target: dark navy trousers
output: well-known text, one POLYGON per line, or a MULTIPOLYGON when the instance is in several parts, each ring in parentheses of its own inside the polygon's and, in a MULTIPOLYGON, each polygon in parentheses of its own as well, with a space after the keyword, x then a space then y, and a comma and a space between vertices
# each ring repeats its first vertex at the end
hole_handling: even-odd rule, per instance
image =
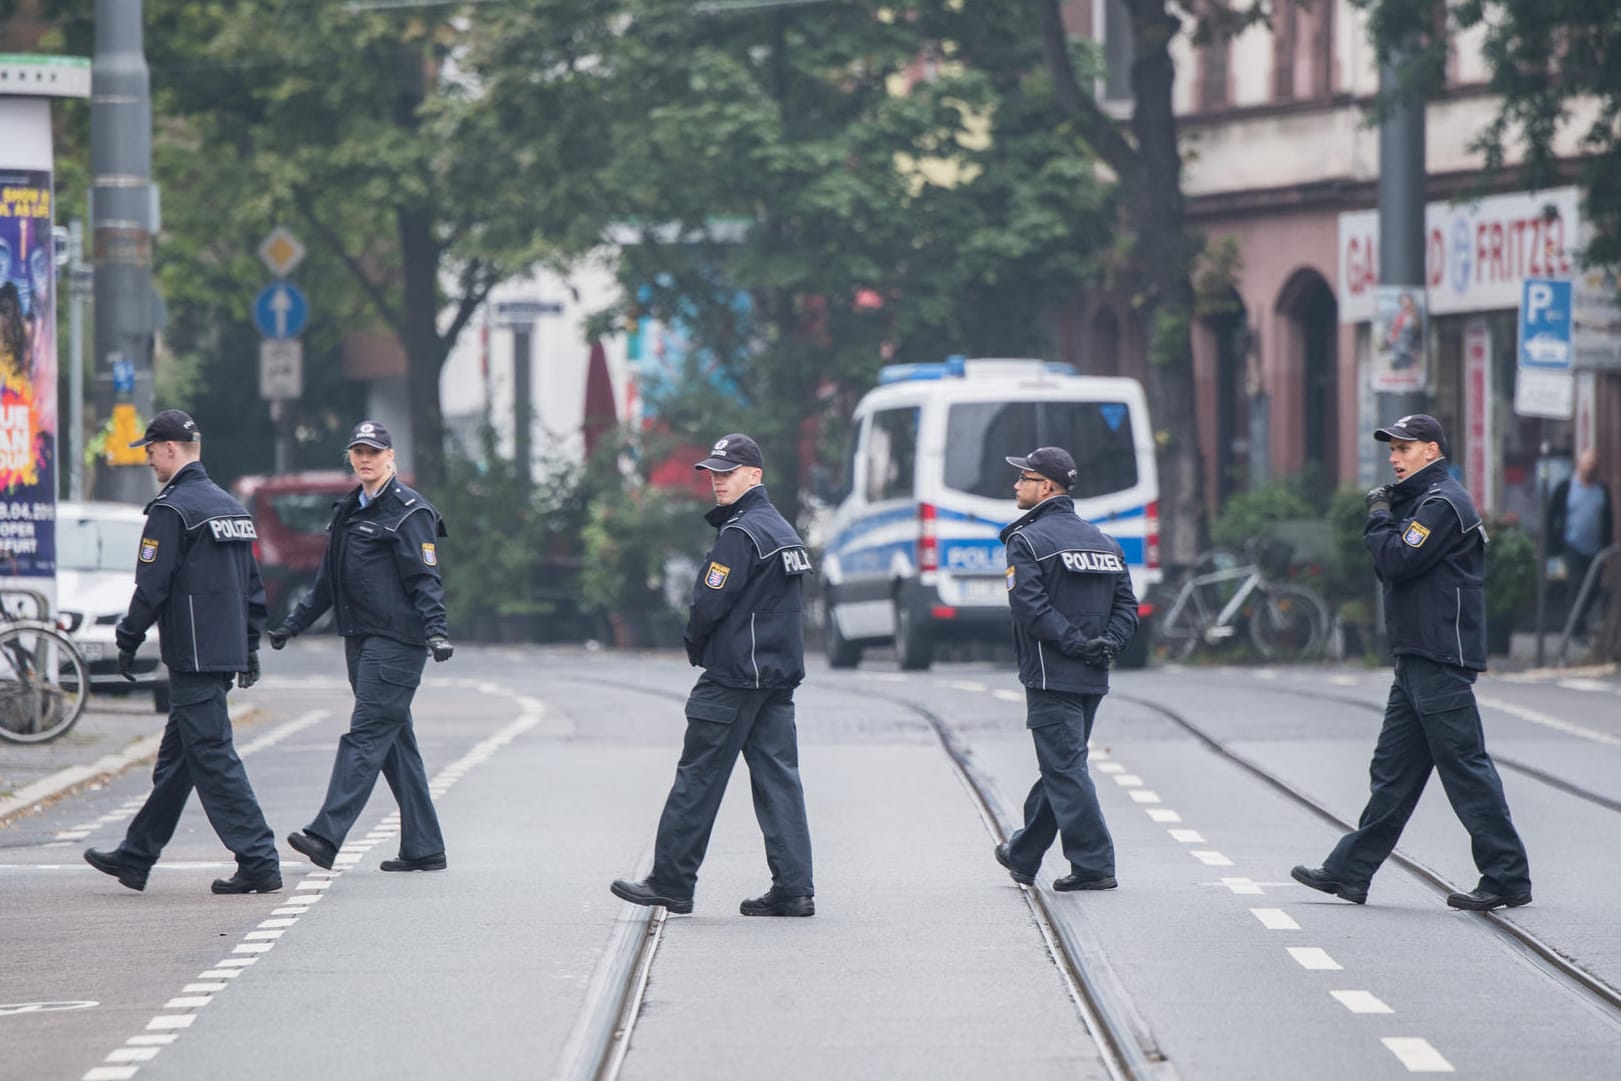
POLYGON ((1011 862, 1021 870, 1034 875, 1055 838, 1061 838, 1062 849, 1074 873, 1084 879, 1111 877, 1115 874, 1114 849, 1088 769, 1088 742, 1102 695, 1040 690, 1026 687, 1027 721, 1034 742, 1040 774, 1024 803, 1024 824, 1008 841, 1011 862))
POLYGON ((411 707, 426 659, 425 649, 381 636, 345 636, 348 677, 355 696, 350 729, 340 740, 324 804, 306 831, 340 848, 366 804, 381 772, 400 808, 401 830, 400 856, 411 860, 444 853, 445 845, 429 789, 424 764, 414 735, 411 707))
POLYGON ((223 844, 235 854, 240 870, 254 877, 279 871, 279 859, 273 835, 261 811, 234 745, 225 696, 234 675, 214 672, 199 673, 170 670, 171 708, 154 767, 152 791, 128 828, 121 850, 131 863, 151 867, 171 838, 189 795, 195 789, 208 820, 223 844))
POLYGON ((1473 693, 1475 671, 1405 654, 1396 658, 1395 676, 1370 768, 1371 794, 1356 829, 1342 838, 1323 865, 1334 877, 1365 886, 1394 848, 1425 787, 1432 769, 1439 775, 1448 800, 1470 836, 1475 861, 1484 885, 1510 895, 1531 892, 1527 854, 1512 822, 1500 778, 1486 750, 1481 720, 1473 693))
POLYGON ((691 897, 720 805, 739 752, 748 766, 756 818, 762 831, 772 886, 780 895, 813 897, 811 849, 803 791, 798 769, 797 736, 792 689, 740 689, 723 686, 701 676, 686 705, 687 729, 676 777, 659 822, 650 882, 663 892, 680 897, 691 897))

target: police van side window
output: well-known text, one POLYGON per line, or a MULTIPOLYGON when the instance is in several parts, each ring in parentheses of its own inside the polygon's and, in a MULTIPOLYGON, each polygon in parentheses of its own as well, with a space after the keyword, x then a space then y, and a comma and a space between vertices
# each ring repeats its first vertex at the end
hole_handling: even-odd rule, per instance
POLYGON ((865 494, 868 502, 909 498, 913 495, 919 410, 915 407, 879 411, 872 415, 866 447, 865 494))
POLYGON ((1131 488, 1139 482, 1129 407, 1123 402, 1060 401, 1056 402, 982 402, 953 404, 948 412, 944 477, 945 485, 955 490, 996 499, 1011 498, 1013 478, 1005 456, 1026 453, 1040 446, 1061 446, 1076 459, 1078 476, 1071 495, 1083 499, 1131 488))

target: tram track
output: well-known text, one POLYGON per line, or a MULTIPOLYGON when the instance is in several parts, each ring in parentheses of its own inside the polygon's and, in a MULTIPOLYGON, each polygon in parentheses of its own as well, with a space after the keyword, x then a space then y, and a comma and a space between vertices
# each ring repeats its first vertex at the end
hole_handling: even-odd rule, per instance
MULTIPOLYGON (((1621 800, 1606 796, 1509 755, 1493 750, 1492 759, 1498 767, 1532 779, 1566 794, 1614 812, 1621 813, 1621 800)), ((1245 687, 1246 691, 1257 690, 1346 705, 1383 716, 1384 705, 1340 694, 1320 692, 1306 688, 1267 683, 1258 683, 1253 687, 1245 687)), ((1214 681, 1202 681, 1203 685, 1231 690, 1229 685, 1214 681)), ((1502 711, 1501 707, 1482 702, 1480 708, 1502 711)))
MULTIPOLYGON (((1039 889, 1021 887, 1020 891, 1082 1022, 1113 1081, 1177 1081, 1177 1075, 1097 949, 1083 941, 1071 924, 1054 916, 1049 898, 1039 889)), ((553 1081, 615 1081, 624 1062, 661 938, 666 914, 662 907, 636 909, 621 918, 592 981, 585 1005, 569 1039, 553 1081)), ((1000 806, 994 788, 973 763, 971 753, 946 719, 913 701, 875 690, 825 686, 818 690, 860 698, 878 698, 909 713, 927 725, 974 804, 987 831, 996 842, 1007 840, 1009 819, 1000 806)), ((684 703, 686 694, 618 681, 616 689, 684 703)), ((558 676, 572 682, 595 683, 585 677, 558 676)))
MULTIPOLYGON (((1521 956, 1551 979, 1595 1007, 1613 1022, 1621 1026, 1621 989, 1591 974, 1560 953, 1556 947, 1496 910, 1479 914, 1485 928, 1509 950, 1521 956)), ((1325 805, 1271 771, 1231 747, 1179 711, 1137 693, 1114 690, 1110 695, 1118 701, 1128 702, 1156 713, 1188 733, 1208 750, 1240 768, 1343 833, 1354 829, 1356 825, 1338 816, 1325 805)), ((1389 858, 1443 897, 1462 888, 1398 847, 1389 858)), ((1383 708, 1345 696, 1310 692, 1305 689, 1262 685, 1255 689, 1369 708, 1381 713, 1383 708)), ((1559 789, 1614 809, 1621 809, 1605 798, 1532 771, 1527 766, 1520 769, 1559 789)))

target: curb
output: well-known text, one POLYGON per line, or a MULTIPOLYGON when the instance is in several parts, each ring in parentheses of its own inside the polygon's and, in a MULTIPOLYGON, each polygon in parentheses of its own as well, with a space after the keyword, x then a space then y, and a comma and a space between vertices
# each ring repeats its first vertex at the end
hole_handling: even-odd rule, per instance
MULTIPOLYGON (((19 789, 11 796, 0 800, 0 829, 8 827, 13 821, 42 809, 47 804, 72 794, 94 783, 112 778, 132 767, 155 756, 161 744, 162 733, 138 739, 122 751, 104 756, 87 765, 69 766, 19 789)), ((229 716, 233 726, 258 720, 264 709, 258 704, 229 708, 229 716)))

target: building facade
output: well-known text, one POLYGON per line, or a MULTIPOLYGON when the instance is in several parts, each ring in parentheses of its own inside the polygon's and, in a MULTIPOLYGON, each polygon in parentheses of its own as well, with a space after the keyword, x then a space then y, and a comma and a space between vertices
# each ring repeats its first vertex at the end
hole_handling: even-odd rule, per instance
MULTIPOLYGON (((1189 227, 1205 235, 1207 251, 1231 258, 1232 296, 1202 317, 1193 332, 1200 436, 1212 509, 1236 491, 1308 469, 1327 486, 1371 484, 1388 475, 1368 432, 1387 419, 1376 415, 1374 346, 1379 134, 1367 117, 1379 84, 1364 14, 1346 0, 1319 0, 1311 5, 1277 4, 1272 28, 1259 27, 1200 48, 1185 34, 1177 41, 1175 98, 1185 152, 1184 183, 1189 227)), ((1452 438, 1449 453, 1491 514, 1534 514, 1538 463, 1546 460, 1550 486, 1561 478, 1573 453, 1596 445, 1607 482, 1621 485, 1621 369, 1610 367, 1577 375, 1574 419, 1548 422, 1514 412, 1520 284, 1527 277, 1582 278, 1582 193, 1569 185, 1538 192, 1482 181, 1484 161, 1468 144, 1497 114, 1478 32, 1452 41, 1445 91, 1426 107, 1428 331, 1421 390, 1452 438)), ((1145 350, 1123 298, 1094 292, 1082 297, 1060 321, 1059 352, 1086 370, 1139 374, 1145 350)), ((1071 31, 1102 41, 1108 75, 1097 87, 1108 108, 1122 115, 1131 107, 1119 70, 1130 50, 1118 37, 1126 22, 1116 0, 1072 0, 1064 9, 1071 31)))

